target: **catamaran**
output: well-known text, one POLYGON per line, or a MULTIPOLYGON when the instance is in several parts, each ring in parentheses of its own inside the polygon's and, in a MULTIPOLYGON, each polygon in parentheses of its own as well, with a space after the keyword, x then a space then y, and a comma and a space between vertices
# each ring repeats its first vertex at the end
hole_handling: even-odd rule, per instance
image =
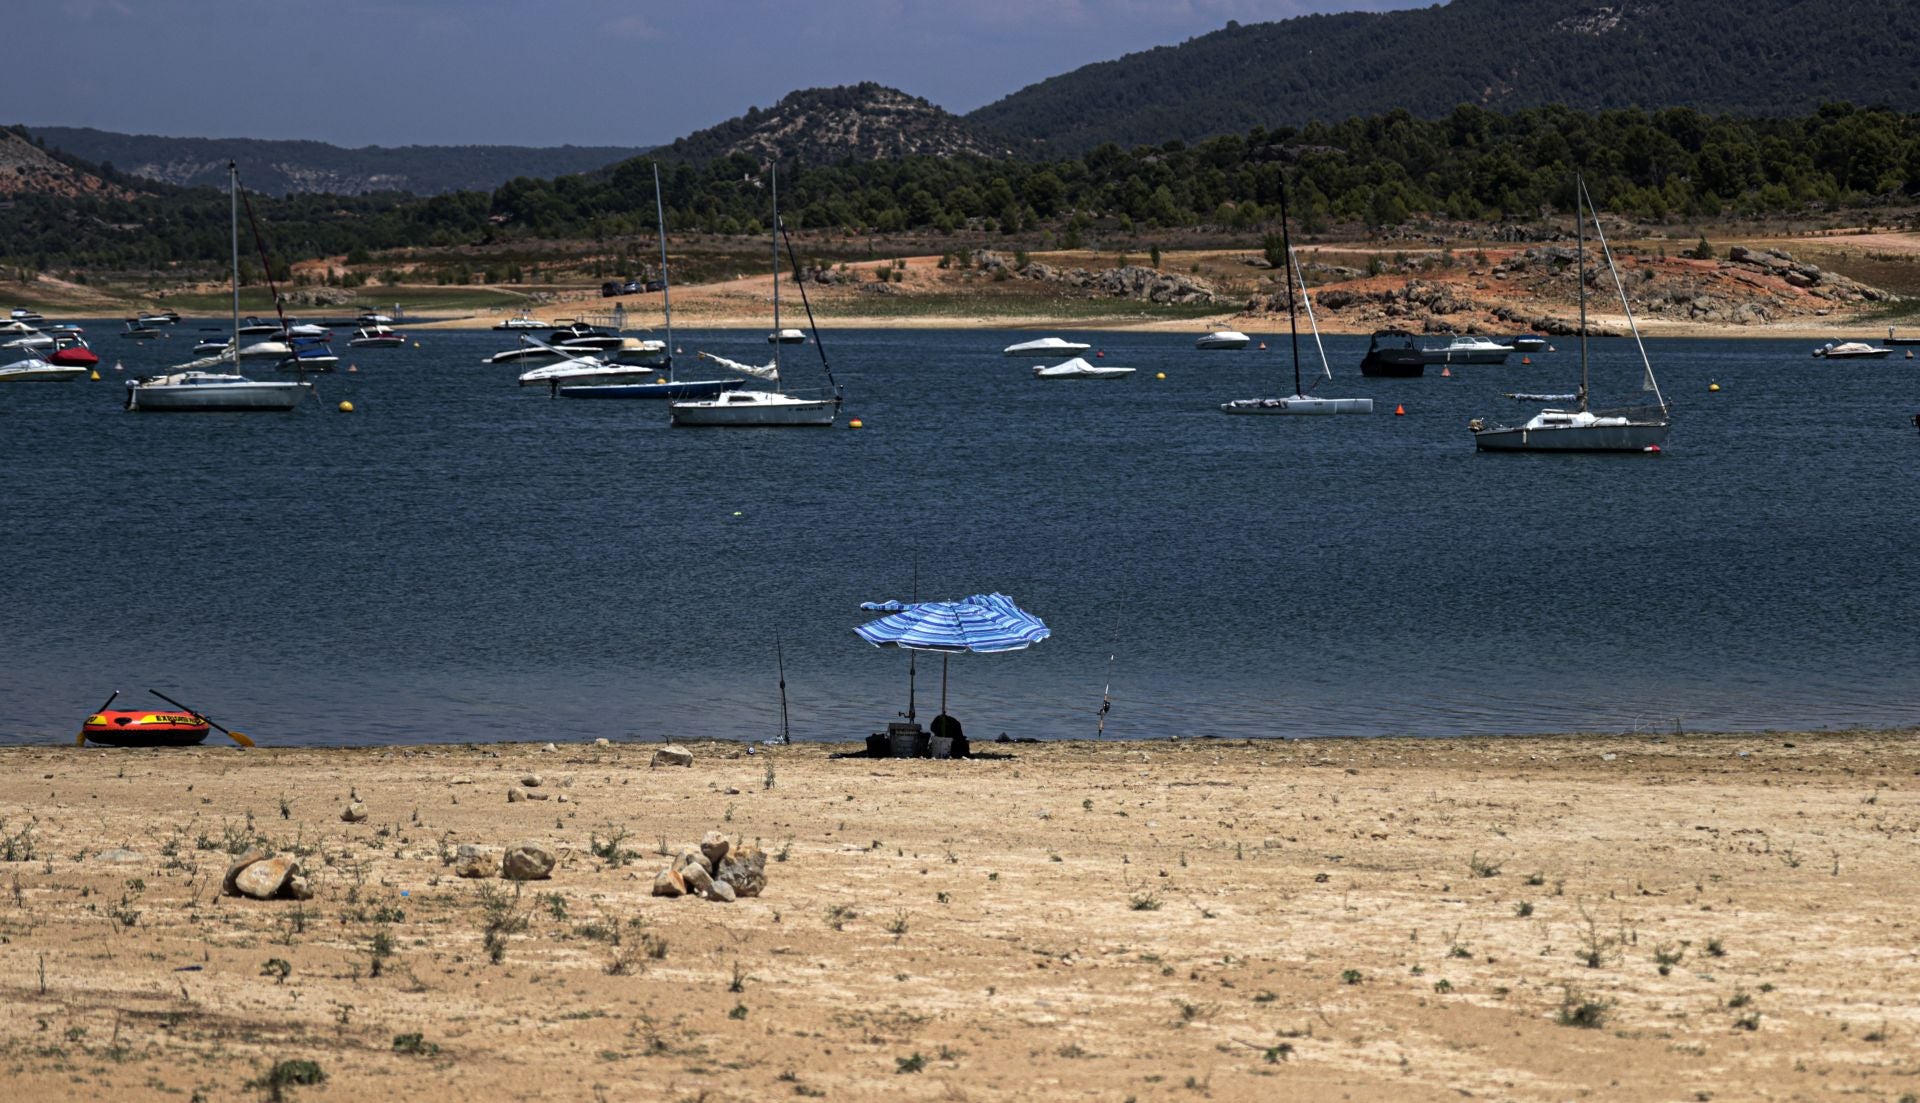
POLYGON ((1576 181, 1577 258, 1576 281, 1579 296, 1581 377, 1575 409, 1546 408, 1519 426, 1490 425, 1478 418, 1469 423, 1478 451, 1589 452, 1658 452, 1669 432, 1669 408, 1660 392, 1623 285, 1583 178, 1576 181), (1653 393, 1657 407, 1597 412, 1589 408, 1589 367, 1584 227, 1589 213, 1631 330, 1644 368, 1643 389, 1653 393))

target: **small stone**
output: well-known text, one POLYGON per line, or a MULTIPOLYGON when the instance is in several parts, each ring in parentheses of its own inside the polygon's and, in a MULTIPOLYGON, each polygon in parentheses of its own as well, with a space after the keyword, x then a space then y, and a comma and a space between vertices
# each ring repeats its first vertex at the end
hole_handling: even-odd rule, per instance
POLYGON ((345 822, 356 823, 365 821, 368 817, 368 810, 364 804, 357 801, 349 804, 342 812, 341 819, 345 822))
POLYGON ((557 859, 553 851, 544 844, 534 841, 519 841, 508 847, 504 856, 502 876, 509 880, 523 881, 548 879, 557 859))
POLYGON ((280 894, 291 876, 298 872, 297 861, 291 857, 275 856, 248 865, 235 879, 236 890, 242 895, 261 900, 271 899, 280 894))
POLYGON ((452 785, 470 785, 474 784, 474 780, 471 776, 462 774, 454 776, 448 783, 452 785))
POLYGON ((552 794, 542 791, 529 790, 524 792, 525 799, 536 801, 543 801, 551 799, 552 794))
POLYGON ((710 868, 715 867, 725 858, 730 846, 730 841, 725 834, 717 830, 710 830, 703 837, 699 845, 701 853, 707 858, 710 868))
POLYGON ((723 881, 716 880, 711 883, 706 891, 706 898, 712 901, 730 903, 736 899, 736 894, 732 886, 723 881))
POLYGON ((268 851, 256 848, 247 851, 230 864, 224 876, 222 890, 225 895, 238 895, 237 878, 247 868, 257 862, 262 861, 270 856, 268 851))
POLYGON ((521 780, 521 785, 531 788, 535 788, 540 787, 543 783, 543 778, 538 774, 529 774, 524 776, 521 780))
POLYGON ((500 859, 491 849, 473 844, 461 844, 457 849, 452 866, 456 876, 467 878, 490 878, 496 876, 500 869, 500 859))
POLYGON ((507 794, 507 799, 509 803, 515 803, 527 800, 527 794, 524 790, 518 789, 510 789, 507 794))
POLYGON ((571 798, 565 793, 558 795, 557 800, 558 803, 571 803, 571 798))
POLYGON ((1606 752, 1600 755, 1601 761, 1610 762, 1617 760, 1617 754, 1610 752, 1606 752))
POLYGON ((124 848, 114 848, 102 851, 94 856, 95 861, 114 864, 130 864, 144 862, 144 858, 139 852, 124 848))
POLYGON ((655 767, 665 765, 691 767, 693 763, 693 755, 689 750, 675 746, 666 746, 656 751, 651 760, 650 766, 655 767))
POLYGON ((688 891, 704 895, 709 892, 713 883, 712 877, 705 867, 698 864, 689 864, 679 869, 679 873, 688 891))
POLYGON ((604 737, 598 737, 593 741, 593 745, 597 747, 611 747, 611 741, 604 737))
POLYGON ((698 866, 710 874, 713 869, 713 865, 700 850, 692 848, 685 848, 676 858, 671 867, 675 870, 684 872, 688 866, 698 866))
POLYGON ((671 869, 660 871, 653 881, 652 895, 660 897, 674 898, 684 895, 686 891, 686 884, 681 875, 671 869))
POLYGON ((561 749, 550 743, 540 749, 540 754, 551 754, 561 749))
POLYGON ((313 894, 310 883, 307 877, 303 875, 295 875, 288 878, 285 888, 285 895, 293 900, 312 900, 313 894))
POLYGON ((767 855, 758 846, 746 845, 733 850, 721 864, 716 872, 716 879, 727 883, 738 897, 753 897, 760 895, 766 884, 765 870, 767 855))

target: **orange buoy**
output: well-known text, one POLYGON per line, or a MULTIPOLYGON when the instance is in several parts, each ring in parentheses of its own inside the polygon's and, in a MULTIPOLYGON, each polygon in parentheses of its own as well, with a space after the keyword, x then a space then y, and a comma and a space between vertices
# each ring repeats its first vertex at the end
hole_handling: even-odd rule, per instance
POLYGON ((1107 349, 1101 349, 1100 351, 1093 354, 1093 358, 1096 360, 1105 360, 1107 357, 1107 349))
POLYGON ((1530 365, 1531 363, 1530 357, 1523 356, 1523 365, 1530 365))
POLYGON ((1263 341, 1258 344, 1258 349, 1263 351, 1267 349, 1267 344, 1263 341))
POLYGON ((1396 405, 1395 416, 1405 416, 1405 409, 1403 404, 1396 405))
POLYGON ((1451 377, 1450 368, 1446 367, 1443 367, 1442 377, 1451 377))

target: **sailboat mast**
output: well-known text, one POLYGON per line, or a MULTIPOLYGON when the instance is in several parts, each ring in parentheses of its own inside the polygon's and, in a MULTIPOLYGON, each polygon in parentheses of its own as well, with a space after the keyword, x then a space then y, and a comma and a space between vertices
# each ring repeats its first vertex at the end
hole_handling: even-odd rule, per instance
POLYGON ((779 252, 779 223, 777 181, 777 156, 771 167, 771 188, 773 212, 772 248, 773 264, 773 309, 774 325, 773 360, 776 376, 780 366, 780 300, 779 295, 780 275, 779 252))
POLYGON ((1279 186, 1283 241, 1287 304, 1292 346, 1293 368, 1295 380, 1295 395, 1305 394, 1300 375, 1297 324, 1294 305, 1292 255, 1287 207, 1286 189, 1283 178, 1279 186))
POLYGON ((1579 296, 1581 380, 1579 391, 1578 410, 1583 413, 1588 410, 1588 350, 1587 299, 1585 287, 1584 222, 1585 213, 1584 206, 1585 189, 1583 177, 1577 176, 1576 213, 1577 241, 1577 279, 1579 296))
POLYGON ((239 276, 237 214, 238 209, 237 188, 237 162, 230 160, 229 166, 230 184, 230 217, 232 320, 232 343, 229 351, 237 372, 239 361, 239 276))
POLYGON ((663 288, 663 302, 665 317, 666 354, 669 382, 674 380, 673 342, 671 316, 670 276, 668 272, 667 248, 665 235, 663 202, 657 161, 652 165, 656 194, 656 210, 661 260, 661 277, 663 288))

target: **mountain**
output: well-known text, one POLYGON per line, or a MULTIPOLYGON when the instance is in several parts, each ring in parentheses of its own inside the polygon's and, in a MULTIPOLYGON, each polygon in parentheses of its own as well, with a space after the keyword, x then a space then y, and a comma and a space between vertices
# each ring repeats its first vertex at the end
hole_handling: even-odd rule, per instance
POLYGON ((346 148, 315 141, 232 138, 186 138, 121 134, 85 128, 28 127, 29 133, 83 160, 112 165, 122 173, 175 185, 224 187, 227 162, 239 162, 249 188, 275 195, 312 191, 346 195, 400 190, 426 196, 464 190, 487 190, 518 177, 548 178, 591 171, 646 151, 640 148, 618 147, 419 146, 346 148))
POLYGON ((771 160, 776 151, 781 159, 812 164, 895 159, 913 156, 1007 156, 1007 142, 922 99, 870 81, 852 86, 802 90, 791 93, 767 111, 752 106, 744 115, 682 138, 656 152, 663 160, 702 164, 740 153, 759 161, 771 160))
POLYGON ((39 195, 69 199, 85 197, 127 200, 135 198, 137 193, 129 189, 41 148, 16 130, 0 128, 0 196, 39 195))
POLYGON ((1560 103, 1580 110, 1685 107, 1744 115, 1796 115, 1833 100, 1920 110, 1920 77, 1904 63, 1920 45, 1920 4, 1862 0, 1454 0, 1444 5, 1395 12, 1318 15, 1247 26, 1232 23, 1211 34, 1078 69, 1028 87, 966 115, 967 122, 1057 155, 1078 153, 1110 141, 1129 147, 1386 112, 1400 108, 1435 118, 1466 102, 1501 111, 1560 103))

